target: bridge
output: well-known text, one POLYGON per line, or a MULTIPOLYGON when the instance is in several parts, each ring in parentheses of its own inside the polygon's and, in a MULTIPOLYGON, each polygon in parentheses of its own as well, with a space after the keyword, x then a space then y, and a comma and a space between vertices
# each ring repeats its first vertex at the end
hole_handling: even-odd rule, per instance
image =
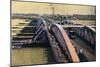
MULTIPOLYGON (((22 29, 19 34, 15 35, 12 36, 12 48, 17 48, 28 47, 32 46, 31 47, 37 46, 37 43, 42 44, 49 44, 44 46, 50 46, 53 54, 54 59, 56 63, 64 63, 77 62, 92 61, 96 60, 95 59, 96 40, 95 42, 96 34, 95 27, 94 25, 92 26, 79 25, 71 24, 67 24, 61 25, 56 23, 52 23, 49 25, 47 21, 46 21, 42 18, 36 18, 38 19, 33 19, 33 20, 29 22, 31 23, 27 23, 27 26, 22 29), (90 44, 88 45, 83 45, 79 43, 76 43, 77 40, 74 39, 77 39, 75 36, 79 38, 85 42, 90 44), (74 35, 72 34, 75 33, 74 35), (89 57, 90 56, 92 57, 89 57)), ((19 26, 15 27, 17 26, 13 27, 13 28, 17 28, 19 26)))

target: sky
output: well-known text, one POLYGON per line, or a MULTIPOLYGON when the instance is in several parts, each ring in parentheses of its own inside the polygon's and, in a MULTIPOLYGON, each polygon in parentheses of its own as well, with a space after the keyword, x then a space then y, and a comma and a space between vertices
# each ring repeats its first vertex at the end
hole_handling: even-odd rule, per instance
POLYGON ((65 15, 70 14, 70 15, 75 14, 88 15, 92 15, 90 14, 95 15, 95 6, 93 6, 87 5, 89 6, 85 5, 79 5, 65 4, 52 4, 52 5, 49 3, 43 3, 29 2, 14 1, 12 3, 12 13, 22 13, 26 14, 30 13, 35 14, 33 13, 38 14, 52 14, 53 13, 52 6, 54 9, 54 13, 57 14, 61 14, 65 15))

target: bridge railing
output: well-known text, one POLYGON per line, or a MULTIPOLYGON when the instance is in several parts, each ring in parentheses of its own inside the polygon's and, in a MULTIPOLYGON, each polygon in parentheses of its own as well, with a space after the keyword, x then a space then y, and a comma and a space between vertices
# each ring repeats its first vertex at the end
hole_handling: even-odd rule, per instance
MULTIPOLYGON (((35 41, 41 37, 43 37, 40 39, 44 38, 45 39, 44 37, 46 37, 47 26, 46 22, 43 18, 39 18, 38 21, 37 25, 36 26, 36 30, 35 35, 33 39, 33 42, 37 42, 35 41), (45 35, 43 38, 44 33, 45 35)), ((45 40, 44 39, 44 41, 45 41, 45 40)))
MULTIPOLYGON (((77 53, 76 54, 75 49, 70 40, 68 36, 68 35, 60 25, 56 24, 52 24, 50 29, 55 37, 56 37, 57 40, 60 44, 60 46, 63 50, 65 54, 68 55, 68 58, 71 62, 79 62, 79 59, 77 53)), ((66 57, 67 57, 67 56, 66 56, 66 57)))
POLYGON ((95 38, 96 40, 96 33, 95 29, 90 26, 83 26, 85 27, 80 27, 72 28, 74 32, 75 30, 76 34, 77 34, 83 39, 90 43, 93 48, 95 49, 96 42, 95 38))

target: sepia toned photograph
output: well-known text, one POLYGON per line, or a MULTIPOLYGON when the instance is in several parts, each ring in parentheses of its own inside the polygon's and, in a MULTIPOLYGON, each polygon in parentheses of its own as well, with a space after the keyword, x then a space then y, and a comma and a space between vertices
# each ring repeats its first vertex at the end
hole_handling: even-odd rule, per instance
POLYGON ((35 65, 54 64, 74 63, 89 62, 95 62, 96 60, 96 6, 94 5, 73 4, 61 3, 56 3, 42 2, 28 1, 24 1, 12 0, 11 3, 11 46, 10 44, 11 48, 11 66, 31 66, 35 65))

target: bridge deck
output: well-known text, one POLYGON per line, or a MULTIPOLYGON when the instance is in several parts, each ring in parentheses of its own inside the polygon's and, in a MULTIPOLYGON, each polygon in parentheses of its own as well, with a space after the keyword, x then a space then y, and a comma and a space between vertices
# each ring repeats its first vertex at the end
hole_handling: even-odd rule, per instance
POLYGON ((71 40, 73 44, 74 45, 78 48, 76 49, 82 49, 84 54, 86 57, 88 61, 95 61, 96 57, 95 56, 95 51, 92 50, 90 46, 89 45, 88 47, 89 43, 87 43, 83 40, 77 36, 75 39, 71 39, 71 40))

